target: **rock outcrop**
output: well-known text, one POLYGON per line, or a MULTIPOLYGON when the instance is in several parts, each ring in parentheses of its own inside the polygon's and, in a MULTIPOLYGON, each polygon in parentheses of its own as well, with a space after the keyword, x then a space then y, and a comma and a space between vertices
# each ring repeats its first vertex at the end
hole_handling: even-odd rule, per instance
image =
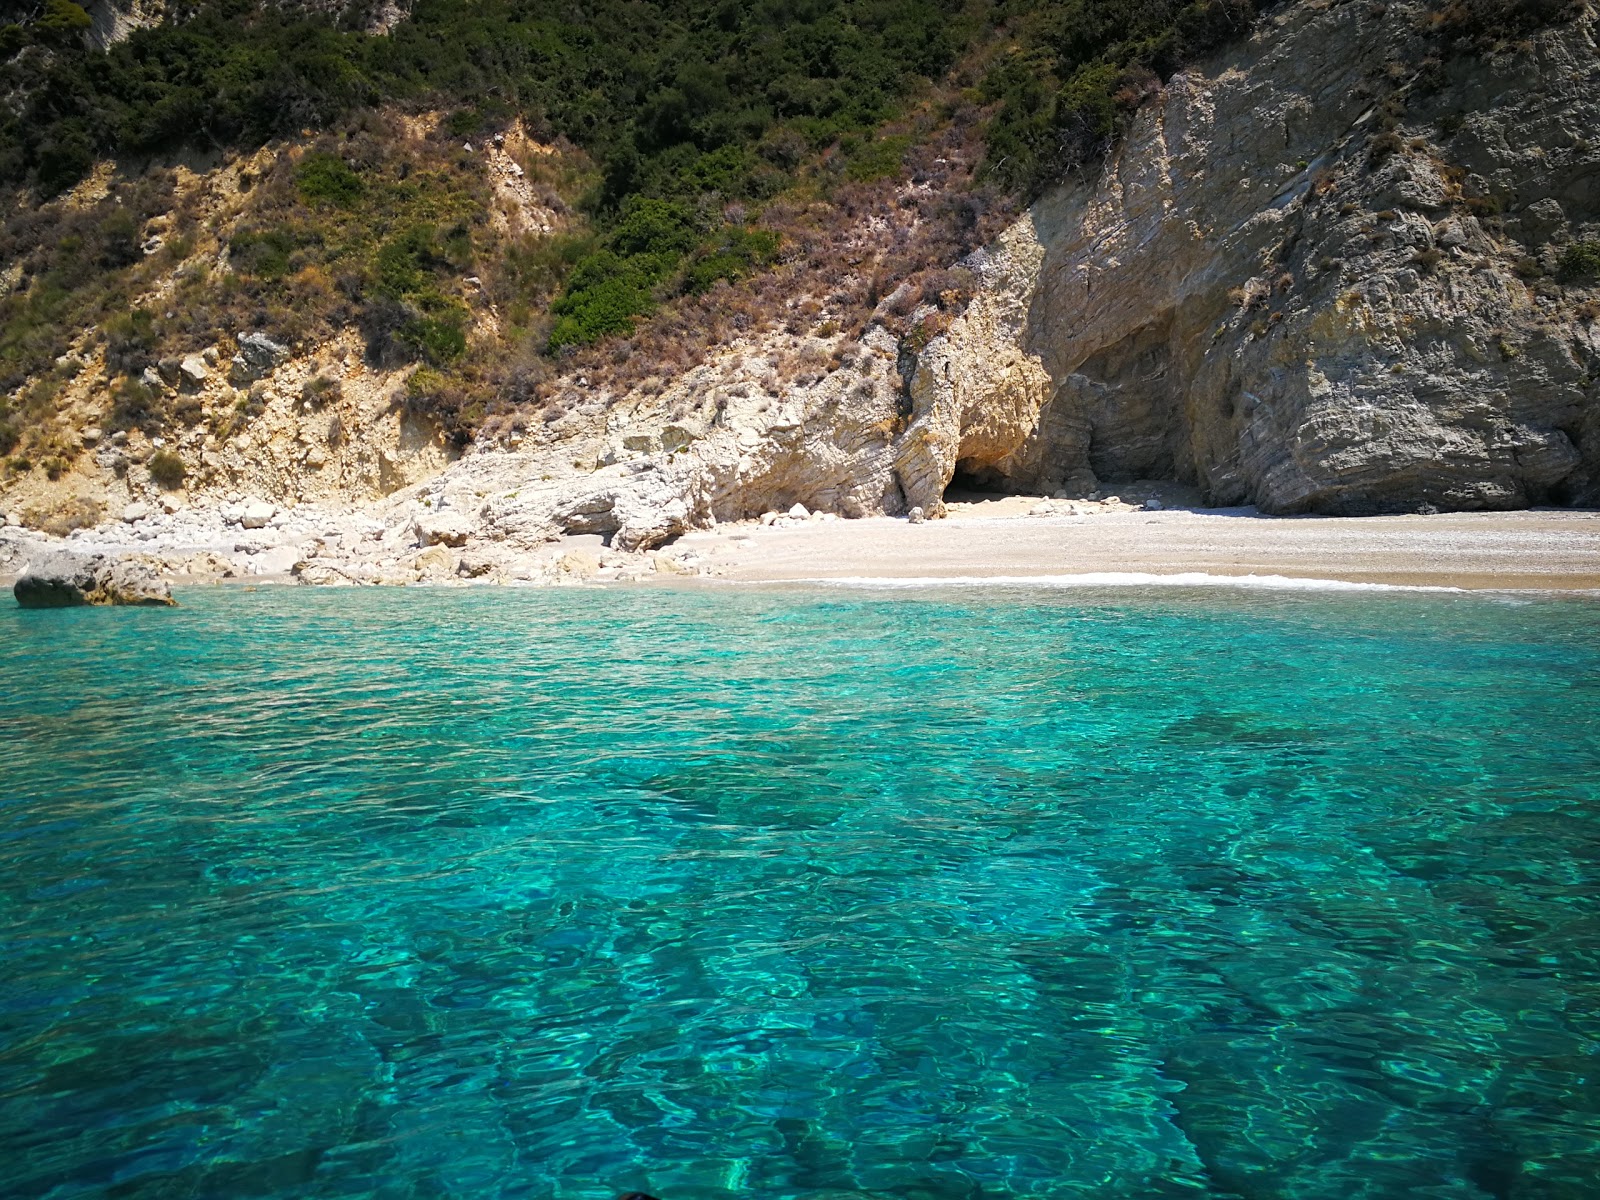
POLYGON ((52 608, 88 605, 143 606, 171 606, 175 604, 169 585, 148 566, 99 554, 81 555, 66 551, 55 551, 33 558, 12 587, 19 606, 26 608, 52 608))
POLYGON ((481 536, 525 542, 564 533, 603 533, 628 550, 658 545, 689 526, 789 510, 939 515, 952 480, 1009 491, 1084 497, 1138 479, 1194 485, 1213 504, 1335 514, 1600 503, 1600 294, 1586 282, 1554 278, 1562 247, 1600 231, 1600 68, 1592 11, 1490 52, 1427 36, 1419 3, 1377 8, 1304 0, 1265 20, 1248 45, 1172 79, 1103 167, 1048 194, 996 242, 962 264, 976 281, 972 301, 953 321, 929 304, 908 312, 897 294, 858 343, 799 338, 791 348, 738 346, 656 395, 581 408, 543 433, 542 451, 475 455, 450 468, 438 486, 478 521, 481 536), (830 362, 773 385, 771 363, 783 355, 830 362))
POLYGON ((231 359, 229 378, 236 383, 248 383, 262 378, 291 356, 288 348, 260 333, 248 333, 238 338, 238 353, 231 359))
POLYGON ((1096 177, 1071 183, 1041 201, 977 267, 985 285, 967 313, 920 354, 910 387, 916 410, 899 462, 908 501, 932 508, 954 465, 976 479, 1013 490, 1083 492, 1102 482, 1161 477, 1200 486, 1215 504, 1258 503, 1265 511, 1358 514, 1421 508, 1466 509, 1600 502, 1600 310, 1594 289, 1563 285, 1553 277, 1562 247, 1600 233, 1600 72, 1593 12, 1488 52, 1420 34, 1426 10, 1406 3, 1379 8, 1306 0, 1267 20, 1246 49, 1175 78, 1096 177))

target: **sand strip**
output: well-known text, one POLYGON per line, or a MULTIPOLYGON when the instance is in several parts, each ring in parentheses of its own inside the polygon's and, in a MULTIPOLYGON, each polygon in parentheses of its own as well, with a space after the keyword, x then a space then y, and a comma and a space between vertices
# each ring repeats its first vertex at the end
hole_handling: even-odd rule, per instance
POLYGON ((1261 575, 1431 587, 1559 590, 1600 589, 1600 512, 1560 510, 1359 518, 1265 517, 1248 510, 1115 512, 1087 517, 960 516, 916 525, 893 519, 813 522, 787 527, 730 526, 685 536, 678 545, 701 555, 727 580, 756 582, 875 578, 988 578, 1110 573, 1261 575))

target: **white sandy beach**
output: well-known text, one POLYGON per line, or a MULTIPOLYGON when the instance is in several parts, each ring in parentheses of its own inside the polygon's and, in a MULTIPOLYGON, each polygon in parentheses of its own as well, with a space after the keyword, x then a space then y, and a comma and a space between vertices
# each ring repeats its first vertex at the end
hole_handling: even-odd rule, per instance
POLYGON ((1026 516, 1028 502, 1019 497, 957 507, 949 519, 916 525, 893 519, 804 523, 788 527, 727 526, 687 535, 677 545, 703 555, 722 578, 746 581, 1030 577, 1109 573, 1247 575, 1406 585, 1472 588, 1581 590, 1600 589, 1600 511, 1553 510, 1360 518, 1264 517, 1251 510, 1123 512, 1082 517, 1026 516))
POLYGON ((1259 577, 1427 587, 1600 591, 1600 511, 1557 510, 1345 518, 1261 516, 1252 509, 1136 509, 1124 504, 1078 505, 1080 516, 1038 497, 1010 496, 952 505, 949 518, 914 524, 902 518, 776 520, 774 524, 739 522, 691 532, 657 550, 625 555, 606 548, 599 534, 568 536, 522 548, 494 541, 475 541, 463 549, 419 548, 407 521, 388 529, 356 511, 298 510, 276 527, 247 531, 226 527, 213 511, 197 512, 158 532, 111 524, 84 537, 47 541, 28 531, 0 530, 0 583, 9 584, 29 559, 53 546, 139 556, 176 582, 296 582, 295 564, 310 558, 333 569, 325 581, 391 584, 585 584, 779 583, 812 580, 956 580, 1001 579, 1089 582, 1084 576, 1120 576, 1103 582, 1179 582, 1172 577, 1259 577), (491 562, 492 571, 457 570, 457 559, 491 562))

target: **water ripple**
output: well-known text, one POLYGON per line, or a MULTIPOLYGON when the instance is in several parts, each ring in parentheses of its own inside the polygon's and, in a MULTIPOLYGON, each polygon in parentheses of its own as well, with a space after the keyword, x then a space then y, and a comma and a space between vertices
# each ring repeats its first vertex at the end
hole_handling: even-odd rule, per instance
POLYGON ((605 1197, 629 1188, 688 1197, 1135 1198, 1592 1200, 1600 1173, 1600 606, 1591 600, 1250 588, 1072 586, 685 592, 189 592, 178 611, 0 612, 0 1131, 10 1196, 605 1197))

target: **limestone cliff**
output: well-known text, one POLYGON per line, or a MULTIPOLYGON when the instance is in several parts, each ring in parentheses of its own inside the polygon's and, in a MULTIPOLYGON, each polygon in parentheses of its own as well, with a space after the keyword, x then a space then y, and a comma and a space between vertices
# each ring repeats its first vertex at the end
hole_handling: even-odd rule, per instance
POLYGON ((996 251, 1006 266, 985 271, 987 288, 966 316, 921 353, 910 385, 917 416, 906 436, 901 473, 909 503, 934 504, 952 466, 1017 490, 1088 489, 1103 481, 1167 477, 1199 485, 1216 504, 1255 503, 1267 511, 1343 514, 1600 502, 1600 330, 1595 290, 1553 280, 1563 248, 1600 234, 1600 67, 1593 10, 1515 45, 1455 54, 1418 34, 1428 10, 1308 0, 1269 20, 1243 51, 1172 80, 1161 103, 1146 110, 1102 172, 1046 196, 996 251))
POLYGON ((1256 504, 1266 511, 1339 514, 1600 503, 1600 310, 1592 280, 1556 281, 1562 249, 1600 234, 1600 65, 1592 10, 1513 45, 1438 53, 1421 5, 1372 6, 1307 0, 1269 19, 1245 47, 1173 79, 1101 170, 1047 194, 996 243, 964 264, 977 280, 973 301, 952 323, 927 306, 912 313, 901 337, 876 324, 858 346, 815 340, 805 349, 834 368, 770 385, 772 360, 739 347, 655 397, 596 404, 535 438, 516 456, 479 455, 451 469, 438 494, 467 487, 482 497, 486 533, 513 537, 569 531, 620 531, 621 545, 651 545, 692 523, 753 516, 798 502, 849 516, 921 508, 936 515, 952 478, 1008 490, 1079 495, 1139 479, 1192 483, 1214 504, 1256 504), (586 432, 599 474, 568 479, 565 428, 586 432))

